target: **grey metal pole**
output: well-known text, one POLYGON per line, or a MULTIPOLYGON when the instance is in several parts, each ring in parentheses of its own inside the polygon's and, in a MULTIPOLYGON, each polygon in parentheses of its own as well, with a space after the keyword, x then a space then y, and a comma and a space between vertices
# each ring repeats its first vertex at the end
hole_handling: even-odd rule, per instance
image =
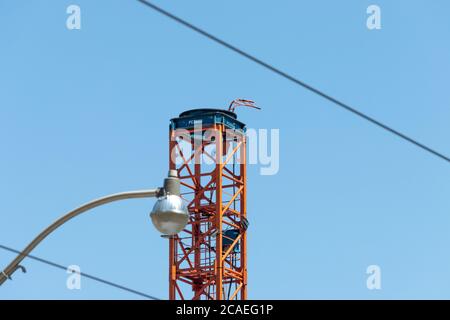
POLYGON ((82 213, 94 208, 108 203, 125 199, 140 198, 147 198, 156 197, 161 192, 161 188, 157 188, 155 189, 125 192, 111 195, 100 198, 85 204, 70 212, 60 218, 44 230, 20 253, 0 274, 0 286, 8 279, 10 279, 11 275, 19 268, 21 268, 20 263, 26 256, 30 254, 33 249, 51 233, 66 222, 82 213))

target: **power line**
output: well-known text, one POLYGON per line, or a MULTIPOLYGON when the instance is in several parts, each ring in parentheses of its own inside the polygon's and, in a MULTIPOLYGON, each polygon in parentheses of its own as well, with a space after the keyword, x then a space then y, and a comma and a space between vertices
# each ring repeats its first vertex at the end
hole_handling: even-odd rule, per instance
POLYGON ((325 93, 273 66, 253 56, 215 36, 209 33, 171 13, 145 0, 137 0, 148 7, 181 24, 190 29, 229 49, 269 70, 302 87, 314 93, 357 116, 366 120, 377 126, 426 151, 450 163, 450 158, 439 152, 431 148, 379 121, 325 93))
MULTIPOLYGON (((95 276, 80 272, 80 275, 98 282, 126 291, 146 298, 154 300, 160 300, 160 299, 150 295, 141 292, 112 282, 95 276)), ((40 262, 66 271, 68 268, 64 266, 35 256, 29 254, 25 255, 31 259, 32 259, 40 262)), ((0 244, 0 248, 17 254, 21 254, 21 251, 5 246, 0 244)))

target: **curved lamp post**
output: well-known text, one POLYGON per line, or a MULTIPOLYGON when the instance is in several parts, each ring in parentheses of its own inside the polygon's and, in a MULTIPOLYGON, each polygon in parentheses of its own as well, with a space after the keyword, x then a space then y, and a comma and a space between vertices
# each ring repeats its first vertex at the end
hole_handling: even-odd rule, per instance
POLYGON ((165 235, 174 235, 184 229, 189 219, 189 215, 186 207, 180 197, 180 184, 176 170, 170 170, 168 176, 164 181, 164 186, 160 188, 145 190, 125 192, 106 196, 83 205, 61 217, 43 231, 0 273, 0 287, 7 279, 11 279, 11 275, 18 269, 25 270, 19 263, 41 242, 51 233, 66 222, 82 213, 94 208, 108 203, 125 199, 158 197, 150 216, 153 224, 158 231, 165 235))

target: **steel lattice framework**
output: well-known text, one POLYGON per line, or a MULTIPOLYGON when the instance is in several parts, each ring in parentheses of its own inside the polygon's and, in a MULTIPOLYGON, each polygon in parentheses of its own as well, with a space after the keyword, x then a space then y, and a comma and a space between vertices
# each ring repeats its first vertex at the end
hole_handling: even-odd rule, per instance
POLYGON ((169 253, 169 299, 238 300, 247 298, 246 232, 248 225, 246 217, 246 146, 245 125, 237 120, 236 115, 232 112, 213 109, 199 109, 182 113, 179 118, 172 119, 170 129, 170 168, 178 171, 182 187, 182 195, 190 213, 190 221, 184 230, 177 235, 170 238, 169 253))

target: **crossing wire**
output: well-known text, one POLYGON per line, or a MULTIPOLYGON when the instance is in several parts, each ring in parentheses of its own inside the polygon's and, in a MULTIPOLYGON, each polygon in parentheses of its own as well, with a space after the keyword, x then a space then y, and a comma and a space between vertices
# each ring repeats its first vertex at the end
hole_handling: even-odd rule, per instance
POLYGON ((450 158, 443 154, 406 135, 391 127, 377 120, 329 95, 310 85, 267 63, 219 38, 181 18, 165 10, 146 0, 137 0, 146 6, 183 25, 188 28, 221 45, 248 59, 269 70, 290 81, 316 94, 338 106, 367 121, 377 126, 418 147, 450 163, 450 158))
MULTIPOLYGON (((79 272, 80 276, 82 276, 101 283, 114 287, 118 289, 126 291, 146 298, 154 300, 160 300, 160 299, 142 292, 118 284, 86 273, 79 272)), ((66 271, 70 269, 60 264, 43 259, 33 255, 27 255, 28 258, 35 260, 40 262, 66 271)), ((0 248, 5 250, 11 252, 18 254, 21 254, 21 251, 5 246, 0 244, 0 248)))

